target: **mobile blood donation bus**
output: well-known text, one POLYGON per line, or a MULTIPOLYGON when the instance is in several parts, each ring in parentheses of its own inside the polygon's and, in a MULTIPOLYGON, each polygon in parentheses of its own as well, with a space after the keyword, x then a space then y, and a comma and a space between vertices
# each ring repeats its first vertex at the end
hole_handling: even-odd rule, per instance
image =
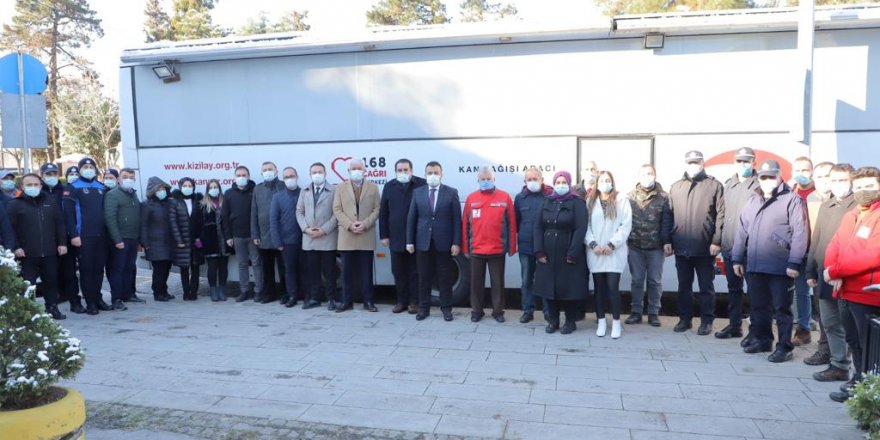
MULTIPOLYGON (((197 179, 199 192, 208 178, 219 178, 227 189, 239 163, 257 171, 264 160, 297 168, 304 177, 311 162, 324 162, 331 184, 345 180, 348 160, 359 158, 366 163, 368 178, 381 185, 394 175, 394 163, 401 158, 411 159, 419 175, 428 161, 437 159, 444 167, 444 183, 459 189, 461 199, 477 188, 476 171, 485 164, 495 168, 498 187, 515 195, 523 187, 523 172, 530 166, 540 167, 548 181, 555 171, 570 170, 580 178, 583 163, 591 159, 615 174, 619 190, 626 193, 634 186, 639 165, 653 162, 666 189, 684 173, 683 153, 698 148, 707 158, 708 173, 723 182, 733 175, 733 150, 747 145, 757 151, 758 161, 772 157, 787 165, 797 155, 861 165, 880 163, 880 8, 869 6, 818 8, 816 14, 811 147, 803 143, 804 74, 797 47, 797 11, 789 8, 619 17, 595 23, 546 26, 524 23, 466 24, 400 29, 368 28, 349 38, 328 39, 310 32, 149 44, 122 52, 120 98, 125 165, 139 169, 141 184, 154 175, 174 184, 184 175, 197 179)), ((393 285, 387 248, 376 251, 375 284, 393 285)), ((459 258, 455 291, 458 300, 468 297, 467 265, 459 258)), ((505 278, 508 288, 519 288, 519 259, 509 258, 505 278)), ((663 290, 676 291, 674 262, 667 260, 663 290)), ((716 289, 726 291, 724 277, 716 277, 716 289)), ((625 275, 621 286, 628 291, 629 281, 625 275)))

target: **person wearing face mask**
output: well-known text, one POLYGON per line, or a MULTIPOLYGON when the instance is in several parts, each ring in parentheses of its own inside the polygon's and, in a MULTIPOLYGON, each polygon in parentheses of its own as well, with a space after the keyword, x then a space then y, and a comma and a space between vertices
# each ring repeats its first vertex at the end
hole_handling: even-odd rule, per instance
POLYGON ((545 300, 544 318, 547 323, 545 333, 554 333, 560 329, 560 311, 564 312, 565 320, 560 333, 569 334, 575 331, 579 304, 585 302, 588 289, 587 266, 583 240, 588 228, 588 219, 587 206, 571 188, 572 178, 567 171, 559 171, 553 177, 553 192, 542 199, 542 203, 535 212, 535 224, 532 231, 533 251, 538 263, 535 272, 534 294, 545 300))
POLYGON ((222 225, 222 208, 224 201, 222 188, 218 180, 212 179, 207 183, 205 196, 199 205, 201 225, 195 226, 200 232, 200 237, 202 244, 202 252, 207 264, 207 275, 212 302, 226 301, 225 291, 228 274, 228 259, 233 250, 227 244, 222 225))
POLYGON ((302 257, 302 231, 296 218, 296 208, 301 192, 298 182, 298 173, 294 167, 286 167, 283 171, 283 182, 286 189, 274 195, 270 204, 269 223, 272 240, 278 247, 277 249, 281 254, 284 265, 285 292, 281 299, 281 304, 288 308, 292 308, 298 303, 300 288, 303 284, 298 276, 304 261, 302 257))
POLYGON ((40 171, 41 178, 43 179, 43 191, 47 192, 53 199, 60 209, 63 192, 63 186, 59 180, 60 170, 56 164, 50 162, 41 166, 40 171))
MULTIPOLYGON (((104 171, 104 172, 101 178, 101 182, 105 187, 105 194, 118 186, 119 171, 115 169, 109 168, 104 171)), ((113 258, 112 257, 115 247, 111 240, 107 240, 107 257, 105 265, 105 274, 107 275, 109 283, 109 275, 112 271, 113 258)), ((111 298, 111 306, 113 306, 112 301, 112 295, 111 298)))
POLYGON ((461 247, 461 208, 458 190, 441 183, 443 170, 440 162, 432 161, 425 166, 426 185, 414 190, 407 218, 406 231, 406 252, 416 255, 418 267, 418 290, 419 294, 417 320, 422 321, 430 315, 432 282, 436 276, 441 311, 446 322, 452 321, 453 291, 453 281, 451 272, 453 265, 453 258, 459 254, 461 247))
MULTIPOLYGON (((754 169, 755 163, 755 154, 753 148, 744 147, 736 150, 734 158, 735 174, 725 182, 723 195, 725 211, 722 225, 721 246, 721 252, 726 269, 725 273, 728 289, 728 308, 729 324, 720 331, 715 333, 715 337, 720 339, 743 338, 742 325, 742 307, 744 291, 744 278, 734 275, 732 268, 731 253, 741 213, 759 185, 754 169)), ((748 337, 742 341, 749 341, 748 337)))
POLYGON ((252 218, 253 194, 256 183, 250 179, 249 169, 244 166, 238 166, 235 171, 234 185, 224 193, 224 202, 222 206, 222 221, 223 233, 226 238, 228 246, 234 248, 238 265, 240 285, 240 292, 235 302, 242 302, 252 298, 256 301, 262 298, 255 297, 254 292, 264 292, 262 263, 255 239, 260 237, 252 237, 252 218), (255 290, 251 289, 249 281, 250 277, 249 263, 253 269, 254 285, 255 290))
POLYGON ((303 310, 319 307, 322 298, 326 298, 328 311, 336 310, 335 296, 337 275, 336 270, 336 256, 338 232, 338 222, 333 210, 334 193, 336 188, 326 181, 326 167, 321 163, 313 163, 309 169, 310 184, 301 191, 297 204, 296 213, 297 220, 303 233, 302 247, 305 254, 310 278, 308 284, 310 290, 308 299, 304 301, 303 310))
MULTIPOLYGON (((810 291, 803 273, 799 278, 795 280, 795 301, 793 310, 796 324, 792 341, 795 346, 805 345, 811 342, 811 332, 812 302, 810 296, 810 291)), ((789 183, 792 191, 798 194, 806 203, 808 207, 812 203, 814 207, 810 216, 811 224, 813 224, 815 212, 822 200, 816 193, 817 188, 814 181, 814 167, 811 158, 803 156, 795 159, 792 163, 792 178, 789 183)))
POLYGON ((383 189, 380 203, 379 230, 381 244, 390 249, 392 273, 394 277, 397 296, 396 304, 391 312, 396 313, 407 311, 411 314, 418 314, 418 279, 417 256, 406 251, 406 244, 407 218, 414 190, 426 184, 425 179, 413 175, 413 167, 411 161, 407 159, 400 159, 395 164, 396 179, 387 181, 383 189))
POLYGON ((627 261, 631 275, 631 314, 624 322, 629 325, 641 323, 644 309, 644 299, 647 286, 648 306, 648 324, 658 328, 661 324, 659 319, 662 291, 662 274, 665 257, 670 255, 664 253, 664 246, 670 244, 673 220, 669 205, 669 196, 657 180, 654 165, 646 164, 639 169, 639 180, 634 188, 627 196, 632 214, 632 228, 627 240, 628 252, 627 261))
POLYGON ((107 189, 97 178, 96 162, 92 158, 84 157, 79 161, 78 168, 80 177, 65 188, 63 195, 63 211, 66 229, 73 247, 78 248, 78 258, 81 292, 86 301, 86 312, 91 315, 95 315, 102 311, 112 311, 112 307, 102 300, 101 289, 103 282, 108 250, 104 208, 104 195, 107 189))
MULTIPOLYGON (((806 199, 811 230, 818 224, 818 211, 823 203, 834 198, 831 189, 831 180, 830 175, 833 163, 825 161, 815 165, 813 171, 813 177, 815 189, 806 199)), ((810 329, 815 328, 815 322, 818 322, 820 336, 817 342, 819 349, 814 355, 828 354, 828 337, 820 316, 820 293, 818 289, 810 286, 806 279, 806 273, 803 273, 801 282, 806 283, 811 290, 809 299, 811 304, 811 318, 810 329)), ((799 335, 796 326, 793 341, 793 345, 803 345, 805 338, 811 340, 811 333, 802 331, 799 335)), ((810 361, 823 360, 812 356, 804 361, 810 361)), ((827 355, 821 365, 828 363, 827 355)), ((794 311, 797 315, 797 307, 794 311)))
POLYGON ((17 174, 13 172, 8 172, 0 181, 0 191, 9 198, 7 201, 16 198, 22 192, 18 190, 16 183, 17 174))
POLYGON ((135 289, 136 262, 140 237, 140 203, 135 186, 135 171, 130 168, 122 168, 121 173, 121 183, 118 187, 107 192, 104 205, 104 218, 111 244, 107 276, 111 290, 112 306, 117 309, 122 310, 126 308, 123 303, 135 289))
POLYGON ((816 222, 813 228, 805 271, 808 285, 813 288, 817 299, 821 325, 826 338, 820 338, 817 351, 803 361, 809 365, 819 365, 830 364, 827 369, 813 374, 813 378, 818 381, 827 381, 848 380, 850 363, 843 319, 845 315, 833 293, 832 287, 820 276, 825 264, 825 253, 830 242, 837 230, 844 215, 857 206, 851 191, 851 177, 855 170, 848 164, 838 164, 831 168, 829 179, 832 194, 832 198, 823 203, 819 209, 816 222))
POLYGON ((773 341, 772 325, 774 317, 777 325, 778 340, 774 351, 768 358, 769 362, 780 363, 792 359, 791 328, 793 324, 791 309, 793 280, 798 277, 803 270, 809 245, 809 227, 805 203, 781 178, 779 162, 773 160, 765 160, 758 169, 759 187, 742 212, 732 251, 733 270, 737 277, 746 277, 751 305, 751 339, 742 351, 748 353, 771 352, 773 341))
POLYGON ((715 293, 713 284, 715 256, 721 252, 721 235, 725 209, 722 184, 705 172, 702 152, 694 150, 685 154, 686 171, 683 177, 672 185, 669 192, 670 201, 673 217, 673 229, 670 247, 664 246, 667 253, 674 253, 678 278, 678 303, 679 321, 674 328, 674 332, 683 332, 692 328, 693 310, 693 300, 692 287, 695 273, 699 287, 699 305, 701 320, 697 335, 707 335, 711 333, 714 319, 715 301, 715 293))
POLYGON ((469 195, 466 199, 462 216, 462 239, 464 255, 470 259, 471 282, 470 287, 471 293, 470 300, 472 309, 471 322, 479 322, 484 315, 483 306, 485 294, 485 273, 488 266, 492 306, 492 316, 499 323, 504 323, 504 280, 505 254, 512 256, 517 252, 517 234, 514 207, 509 194, 495 187, 495 171, 490 167, 482 167, 476 176, 480 188, 469 195))
POLYGON ((579 184, 574 186, 572 189, 579 197, 586 200, 590 195, 596 179, 598 175, 599 169, 595 161, 588 160, 584 162, 583 174, 583 178, 579 184))
POLYGON ((376 242, 374 228, 379 216, 380 206, 380 197, 378 186, 365 178, 365 166, 362 160, 352 159, 349 163, 349 179, 338 186, 334 195, 333 210, 339 224, 338 249, 342 257, 343 305, 336 309, 337 314, 352 309, 354 300, 360 292, 364 309, 373 312, 378 310, 373 301, 373 285, 372 281, 373 263, 373 253, 376 247, 376 242))
POLYGON ((149 177, 146 189, 146 196, 141 209, 141 228, 140 239, 143 246, 146 259, 152 264, 152 288, 154 301, 166 302, 176 297, 169 294, 167 284, 171 269, 174 249, 181 242, 173 235, 173 229, 177 229, 177 223, 172 229, 172 202, 169 197, 172 188, 158 177, 149 177))
POLYGON ((35 286, 39 277, 47 314, 58 320, 67 318, 58 310, 58 256, 67 253, 66 242, 67 236, 60 208, 51 196, 42 190, 43 181, 35 174, 27 174, 22 179, 23 190, 21 195, 9 203, 7 211, 9 223, 17 239, 17 244, 12 248, 20 264, 22 278, 35 286))
MULTIPOLYGON (((520 319, 521 324, 533 321, 536 305, 536 299, 533 294, 536 266, 536 261, 533 249, 534 230, 537 219, 537 213, 543 204, 545 197, 553 194, 553 187, 544 184, 543 176, 540 169, 533 166, 526 170, 524 177, 524 185, 521 191, 514 197, 514 208, 516 220, 519 257, 521 269, 521 301, 523 314, 520 319)), ((545 302, 544 311, 549 310, 549 304, 545 302)))
POLYGON ((263 291, 258 291, 255 300, 264 304, 270 303, 286 295, 285 290, 285 268, 281 254, 278 250, 279 244, 273 242, 269 222, 271 201, 275 194, 285 191, 285 184, 278 176, 277 167, 273 162, 267 161, 262 164, 261 171, 263 182, 254 187, 251 212, 251 236, 259 250, 263 274, 263 291), (276 282, 276 268, 280 279, 276 282))
POLYGON ((105 186, 108 191, 113 189, 118 186, 119 172, 118 170, 112 168, 108 168, 103 175, 102 182, 105 186))
MULTIPOLYGON (((80 295, 78 261, 79 249, 70 243, 71 234, 69 230, 68 233, 67 246, 68 252, 59 258, 60 282, 60 302, 68 301, 70 305, 70 311, 77 314, 81 314, 86 313, 86 309, 83 307, 80 295)), ((79 170, 77 166, 70 166, 65 172, 65 177, 66 183, 60 182, 49 192, 55 196, 62 210, 62 215, 67 219, 66 207, 72 205, 63 204, 64 194, 72 192, 72 183, 78 179, 78 174, 79 170)), ((52 165, 47 170, 53 167, 57 169, 56 164, 45 164, 44 166, 52 165)))
MULTIPOLYGON (((844 321, 846 339, 852 353, 855 370, 852 386, 863 379, 862 350, 866 343, 870 316, 880 314, 880 245, 880 169, 873 167, 861 167, 852 176, 852 186, 853 198, 857 206, 843 215, 839 226, 827 248, 825 255, 823 279, 831 285, 835 296, 842 302, 845 316, 844 321)), ((852 387, 848 383, 845 390, 830 393, 830 398, 841 403, 850 397, 852 387)))
POLYGON ((179 189, 172 191, 171 196, 173 200, 172 225, 178 224, 177 233, 185 246, 176 246, 173 257, 174 265, 179 268, 184 301, 194 301, 198 299, 198 293, 200 282, 200 266, 205 261, 202 253, 201 226, 204 222, 201 218, 202 211, 198 208, 203 196, 195 191, 195 181, 189 177, 184 177, 178 181, 179 189))

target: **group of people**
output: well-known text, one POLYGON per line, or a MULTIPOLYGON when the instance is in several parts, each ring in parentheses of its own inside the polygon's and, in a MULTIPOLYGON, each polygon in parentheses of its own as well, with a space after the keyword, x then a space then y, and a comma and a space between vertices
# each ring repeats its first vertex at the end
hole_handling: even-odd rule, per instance
POLYGON ((717 255, 723 258, 727 283, 729 324, 714 335, 719 339, 740 338, 745 353, 771 352, 769 362, 790 361, 794 346, 810 343, 811 318, 818 314, 821 335, 817 352, 804 361, 811 365, 830 365, 813 376, 817 381, 848 381, 832 399, 843 401, 864 370, 862 352, 870 316, 880 311, 880 169, 824 162, 814 166, 806 156, 794 159, 792 180, 784 180, 779 162, 768 159, 756 166, 754 150, 745 147, 735 151, 735 174, 723 183, 706 174, 702 152, 692 150, 684 156, 685 173, 666 191, 656 179, 656 170, 650 163, 639 167, 636 187, 624 195, 611 172, 587 161, 584 180, 576 184, 568 171, 556 172, 548 183, 538 167, 525 171, 523 188, 514 197, 495 186, 494 169, 485 166, 477 174, 478 187, 461 204, 458 189, 443 184, 443 165, 433 161, 425 165, 424 178, 415 175, 412 162, 402 158, 395 163, 395 177, 381 190, 365 176, 365 164, 356 158, 349 162, 348 179, 339 185, 328 184, 323 163, 310 165, 306 186, 300 188, 298 170, 265 162, 261 167, 262 183, 254 183, 246 166, 236 167, 234 185, 224 190, 218 180, 210 180, 200 194, 192 177, 180 178, 176 189, 156 176, 148 179, 144 201, 139 199, 134 169, 107 170, 99 181, 96 162, 88 157, 66 170, 66 185, 59 181, 60 168, 50 163, 22 177, 19 188, 5 175, 0 200, 0 243, 20 258, 22 277, 34 284, 38 278, 48 314, 64 320, 57 303, 66 300, 75 314, 127 309, 125 302, 143 302, 135 293, 136 258, 141 247, 152 266, 153 300, 172 300, 167 287, 172 265, 179 268, 185 301, 198 299, 200 266, 206 263, 211 300, 224 302, 229 255, 237 255, 241 291, 235 301, 275 302, 291 309, 302 299, 304 310, 322 306, 339 313, 352 309, 356 300, 375 313, 372 278, 376 236, 389 251, 397 295, 393 313, 409 312, 422 321, 430 315, 432 287, 437 286, 443 320, 452 321, 453 259, 461 253, 470 261, 471 322, 484 318, 485 278, 488 270, 492 318, 504 323, 504 269, 506 257, 518 254, 522 272, 522 324, 533 320, 538 301, 542 302, 547 333, 571 334, 584 316, 592 274, 598 336, 609 334, 614 339, 622 336, 620 280, 624 270, 631 274, 632 305, 624 324, 641 324, 647 295, 647 323, 658 328, 664 259, 674 255, 678 279, 678 333, 692 329, 695 309, 692 285, 698 283, 699 336, 711 334, 715 315, 714 279, 717 255), (749 329, 743 338, 743 293, 750 294, 749 329), (100 291, 105 272, 111 288, 111 304, 104 303, 100 291), (337 255, 341 256, 342 294, 336 297, 337 255))

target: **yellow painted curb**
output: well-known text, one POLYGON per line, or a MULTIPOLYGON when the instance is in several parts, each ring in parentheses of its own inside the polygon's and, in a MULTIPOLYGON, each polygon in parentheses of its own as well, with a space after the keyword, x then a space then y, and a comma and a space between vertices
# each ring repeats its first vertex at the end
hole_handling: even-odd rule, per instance
POLYGON ((74 433, 70 440, 81 440, 85 438, 82 428, 85 421, 85 403, 81 394, 75 390, 66 387, 67 395, 62 399, 51 404, 25 410, 9 411, 0 411, 0 437, 4 440, 55 440, 74 433))

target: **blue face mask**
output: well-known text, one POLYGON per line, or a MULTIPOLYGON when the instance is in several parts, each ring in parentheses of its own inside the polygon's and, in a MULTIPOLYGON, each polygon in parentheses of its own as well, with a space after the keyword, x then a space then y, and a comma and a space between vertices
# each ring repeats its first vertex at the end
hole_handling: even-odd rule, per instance
POLYGON ((806 185, 810 183, 810 179, 808 176, 804 175, 797 175, 794 177, 794 181, 798 184, 802 186, 806 185))
POLYGON ((59 182, 59 178, 57 177, 52 176, 50 177, 46 177, 44 180, 46 184, 50 187, 56 187, 59 182))
POLYGON ((13 180, 3 180, 2 183, 2 189, 6 191, 10 191, 14 189, 15 187, 15 181, 13 180))
POLYGON ((42 188, 38 187, 24 187, 24 192, 27 196, 35 198, 36 197, 40 194, 42 188))
POLYGON ((598 189, 603 193, 610 193, 613 189, 613 185, 609 182, 603 182, 598 184, 598 189))
POLYGON ((753 171, 752 164, 748 163, 749 164, 742 164, 741 167, 741 171, 740 175, 743 177, 749 177, 752 175, 753 171))
POLYGON ((181 192, 184 196, 188 196, 187 197, 192 195, 194 191, 194 188, 192 187, 183 187, 181 188, 181 192))
POLYGON ((158 200, 162 200, 166 199, 167 195, 167 194, 166 190, 160 190, 155 193, 155 195, 158 200))
POLYGON ((115 180, 111 180, 109 179, 104 181, 104 185, 109 189, 111 189, 116 188, 117 184, 117 183, 115 180))
POLYGON ((81 170, 80 175, 85 179, 92 179, 96 176, 96 172, 94 169, 88 168, 89 169, 85 169, 81 170))
POLYGON ((483 180, 479 182, 479 186, 481 191, 487 191, 492 190, 495 186, 493 181, 489 180, 483 180))

